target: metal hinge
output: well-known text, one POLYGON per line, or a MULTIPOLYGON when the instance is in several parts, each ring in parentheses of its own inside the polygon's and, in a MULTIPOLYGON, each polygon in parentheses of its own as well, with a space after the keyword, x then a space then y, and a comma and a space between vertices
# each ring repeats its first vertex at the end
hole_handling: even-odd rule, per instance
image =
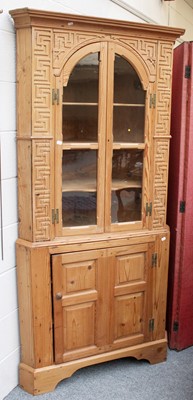
POLYGON ((152 202, 148 203, 146 203, 146 216, 149 216, 147 215, 151 216, 152 214, 152 202))
POLYGON ((150 319, 149 322, 149 330, 150 332, 154 331, 154 319, 150 319))
POLYGON ((180 205, 179 210, 180 213, 185 213, 185 203, 186 205, 185 201, 180 201, 180 205))
POLYGON ((156 94, 154 93, 155 94, 150 94, 150 108, 155 108, 156 106, 156 94))
POLYGON ((59 105, 59 89, 52 89, 52 105, 56 104, 59 105))
POLYGON ((52 224, 58 224, 59 222, 59 209, 52 209, 52 224))
POLYGON ((157 265, 157 260, 158 256, 157 258, 157 253, 153 253, 152 256, 152 267, 156 267, 157 265))
POLYGON ((185 68, 185 78, 190 79, 191 75, 191 66, 190 65, 186 65, 185 68))
POLYGON ((174 321, 173 326, 173 330, 174 332, 178 332, 179 326, 179 322, 178 321, 174 321))

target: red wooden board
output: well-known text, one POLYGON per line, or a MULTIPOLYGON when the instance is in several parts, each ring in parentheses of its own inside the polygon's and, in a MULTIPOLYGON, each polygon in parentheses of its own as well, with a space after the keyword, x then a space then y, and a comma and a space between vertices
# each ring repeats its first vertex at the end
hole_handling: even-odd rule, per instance
POLYGON ((189 78, 185 77, 185 66, 193 66, 193 44, 187 42, 177 47, 174 52, 173 86, 172 87, 172 109, 171 132, 172 137, 170 151, 169 181, 168 202, 168 221, 171 231, 170 258, 169 271, 167 327, 170 347, 180 350, 186 347, 193 345, 193 80, 192 76, 189 78), (185 213, 180 213, 180 202, 185 200, 185 213))

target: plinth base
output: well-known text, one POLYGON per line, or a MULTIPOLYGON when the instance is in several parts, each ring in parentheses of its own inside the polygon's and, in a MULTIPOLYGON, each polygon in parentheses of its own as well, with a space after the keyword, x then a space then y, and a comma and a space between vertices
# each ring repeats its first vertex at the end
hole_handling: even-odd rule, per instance
POLYGON ((20 386, 29 393, 35 395, 46 393, 54 390, 57 384, 62 380, 69 377, 76 371, 81 368, 104 362, 127 357, 134 357, 139 360, 143 359, 148 361, 152 364, 154 364, 165 361, 167 356, 167 338, 151 342, 145 343, 127 348, 88 357, 73 361, 41 368, 35 369, 23 363, 20 364, 20 386))

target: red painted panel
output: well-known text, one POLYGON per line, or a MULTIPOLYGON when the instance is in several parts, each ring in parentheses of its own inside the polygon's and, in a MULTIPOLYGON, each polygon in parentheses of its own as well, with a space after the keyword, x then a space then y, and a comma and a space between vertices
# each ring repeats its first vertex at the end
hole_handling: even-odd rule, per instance
POLYGON ((193 80, 192 75, 189 79, 185 77, 185 65, 193 65, 193 44, 188 42, 181 45, 175 49, 174 54, 173 84, 172 93, 172 109, 171 132, 172 137, 171 141, 170 156, 169 179, 168 206, 168 223, 171 229, 171 239, 169 273, 168 298, 168 325, 169 347, 180 350, 193 344, 193 80), (179 213, 180 200, 186 201, 185 213, 179 213), (178 328, 175 332, 174 325, 176 321, 178 324, 178 328))

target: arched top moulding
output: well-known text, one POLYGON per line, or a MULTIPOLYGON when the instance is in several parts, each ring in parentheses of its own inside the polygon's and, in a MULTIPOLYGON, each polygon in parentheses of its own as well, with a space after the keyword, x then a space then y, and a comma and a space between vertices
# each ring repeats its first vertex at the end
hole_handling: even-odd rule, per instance
POLYGON ((46 33, 52 53, 52 62, 53 72, 55 76, 59 76, 65 64, 68 68, 68 60, 79 59, 81 52, 85 51, 85 55, 88 50, 87 46, 93 43, 113 42, 119 54, 126 58, 135 68, 145 89, 147 81, 154 82, 156 73, 156 65, 158 46, 159 41, 174 43, 176 39, 184 33, 183 29, 174 28, 163 26, 117 20, 76 15, 23 8, 21 9, 11 10, 10 13, 14 21, 16 29, 33 29, 33 36, 37 30, 40 36, 40 31, 46 33), (77 56, 73 55, 77 52, 77 56))
MULTIPOLYGON (((114 41, 109 40, 107 43, 109 43, 110 50, 126 59, 132 66, 136 71, 139 77, 142 84, 144 90, 146 90, 148 86, 149 82, 154 82, 156 73, 156 49, 151 47, 152 56, 146 61, 139 53, 137 47, 137 40, 132 44, 134 47, 126 45, 121 45, 114 41)), ((89 54, 96 52, 100 52, 103 45, 106 41, 96 42, 92 40, 90 44, 84 45, 79 44, 74 47, 71 51, 67 52, 61 49, 61 54, 63 51, 63 56, 61 56, 60 67, 56 68, 54 73, 56 76, 60 76, 62 71, 63 86, 66 86, 68 82, 69 77, 73 69, 78 62, 84 57, 89 54)))
POLYGON ((24 29, 32 29, 32 36, 39 35, 38 43, 38 47, 45 46, 49 47, 51 54, 53 72, 55 76, 60 76, 62 70, 65 64, 65 74, 67 79, 67 70, 71 71, 76 62, 81 58, 81 54, 86 55, 88 51, 88 46, 95 43, 99 45, 104 42, 113 43, 116 48, 117 53, 123 56, 133 65, 141 80, 144 90, 147 86, 147 82, 154 82, 156 74, 156 67, 158 47, 160 41, 168 42, 171 47, 176 39, 184 33, 183 29, 174 28, 163 26, 108 19, 68 14, 24 8, 9 11, 14 21, 17 30, 24 29), (45 44, 41 44, 41 36, 45 38, 45 44))

